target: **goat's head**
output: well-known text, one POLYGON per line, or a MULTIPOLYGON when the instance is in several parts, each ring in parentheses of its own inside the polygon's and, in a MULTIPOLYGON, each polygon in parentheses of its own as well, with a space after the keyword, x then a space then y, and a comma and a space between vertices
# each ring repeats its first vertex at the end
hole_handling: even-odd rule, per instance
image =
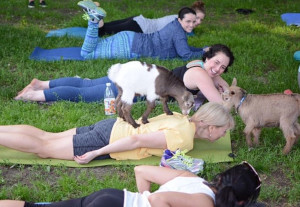
POLYGON ((235 77, 232 82, 232 85, 222 93, 223 105, 229 110, 235 105, 239 104, 239 103, 243 96, 247 94, 247 92, 243 89, 237 86, 237 81, 235 77))
POLYGON ((194 105, 194 99, 193 95, 189 91, 185 91, 181 97, 178 97, 177 101, 178 101, 179 106, 182 112, 182 114, 187 115, 188 115, 191 109, 194 105))

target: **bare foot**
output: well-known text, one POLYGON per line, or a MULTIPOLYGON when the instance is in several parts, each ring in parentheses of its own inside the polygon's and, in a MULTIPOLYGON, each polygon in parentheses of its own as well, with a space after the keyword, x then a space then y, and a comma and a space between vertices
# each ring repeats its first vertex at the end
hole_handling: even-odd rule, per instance
POLYGON ((37 79, 34 78, 31 82, 31 83, 26 86, 25 88, 18 92, 18 96, 19 95, 22 93, 27 91, 27 90, 32 88, 34 90, 41 90, 43 89, 40 83, 41 83, 41 81, 37 79))
POLYGON ((25 87, 24 89, 17 93, 19 94, 13 99, 18 100, 22 99, 22 98, 27 92, 31 91, 40 90, 40 83, 41 81, 37 79, 33 79, 30 84, 25 87))
POLYGON ((14 98, 15 100, 32 101, 44 102, 46 101, 45 97, 44 92, 43 90, 36 90, 28 89, 27 91, 22 93, 22 94, 19 95, 14 98))
POLYGON ((16 100, 30 100, 31 95, 29 94, 33 94, 31 93, 35 91, 31 89, 33 88, 29 88, 29 86, 26 90, 24 89, 22 93, 21 93, 15 97, 13 98, 16 100))

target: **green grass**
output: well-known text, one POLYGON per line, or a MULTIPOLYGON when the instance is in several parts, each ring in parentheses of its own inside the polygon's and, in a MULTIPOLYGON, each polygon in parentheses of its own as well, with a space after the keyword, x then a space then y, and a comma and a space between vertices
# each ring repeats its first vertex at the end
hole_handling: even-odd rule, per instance
MULTIPOLYGON (((66 0, 47 0, 48 8, 27 9, 27 0, 0 1, 0 118, 0 125, 19 124, 30 124, 48 131, 56 132, 79 126, 88 125, 105 118, 103 103, 81 103, 59 102, 50 106, 31 103, 16 102, 12 99, 16 94, 20 90, 34 78, 45 80, 62 77, 78 75, 82 77, 94 78, 105 76, 109 67, 113 64, 119 62, 126 62, 126 60, 97 60, 81 62, 74 61, 54 62, 49 63, 34 61, 27 59, 35 47, 50 48, 74 46, 81 46, 83 40, 75 38, 45 38, 46 33, 52 29, 76 26, 87 26, 86 21, 81 19, 82 11, 76 6, 76 1, 66 0)), ((222 43, 228 45, 234 53, 236 59, 234 64, 223 77, 230 83, 235 76, 239 85, 250 93, 269 93, 282 92, 288 88, 295 92, 299 92, 297 80, 297 69, 300 64, 293 59, 293 53, 300 49, 300 28, 285 25, 279 16, 283 13, 299 12, 300 0, 206 0, 207 15, 203 24, 195 30, 196 36, 189 39, 191 45, 200 47, 217 43, 222 43), (256 11, 252 15, 240 15, 234 11, 238 8, 250 8, 256 11)), ((27 199, 33 201, 53 201, 86 195, 101 188, 112 187, 121 189, 125 187, 130 190, 136 190, 132 167, 114 167, 108 168, 108 173, 100 177, 97 173, 91 169, 79 170, 62 167, 36 166, 13 166, 5 165, 0 173, 0 199, 27 199), (2 171, 7 168, 12 172, 17 169, 16 176, 12 182, 2 171), (30 177, 31 183, 25 178, 30 177), (30 176, 22 173, 29 172, 30 176)), ((272 206, 299 206, 300 194, 300 148, 299 143, 295 145, 289 155, 283 156, 281 152, 285 144, 282 132, 278 129, 264 129, 261 135, 260 146, 249 151, 243 133, 244 125, 239 117, 235 115, 236 127, 232 132, 233 151, 236 155, 235 161, 231 163, 211 164, 207 165, 202 175, 209 180, 217 173, 243 160, 247 160, 255 166, 262 178, 263 182, 260 200, 268 203, 272 206)), ((136 1, 124 0, 114 1, 104 0, 100 2, 108 13, 107 21, 142 14, 147 17, 154 18, 169 14, 174 14, 183 6, 190 5, 194 0, 178 0, 172 1, 160 0, 150 1, 144 0, 136 1)), ((180 60, 161 61, 145 58, 148 62, 162 65, 171 69, 187 63, 180 60)), ((133 109, 134 117, 138 118, 146 107, 143 103, 135 104, 133 109)), ((162 107, 157 107, 151 116, 162 113, 162 107)), ((172 105, 172 110, 178 111, 178 106, 172 105)))

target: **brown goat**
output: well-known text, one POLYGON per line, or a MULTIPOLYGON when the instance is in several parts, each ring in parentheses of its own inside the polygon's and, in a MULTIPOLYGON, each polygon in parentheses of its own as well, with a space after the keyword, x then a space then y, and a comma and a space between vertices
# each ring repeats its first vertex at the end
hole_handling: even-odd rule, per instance
POLYGON ((148 123, 148 117, 155 106, 155 100, 160 98, 163 105, 163 109, 166 114, 171 115, 173 114, 168 107, 167 102, 169 96, 174 97, 177 101, 182 112, 185 115, 189 114, 190 110, 194 104, 194 100, 193 96, 185 87, 182 81, 176 77, 167 69, 163 67, 152 64, 143 63, 138 61, 132 61, 122 64, 116 64, 111 67, 108 72, 108 76, 116 85, 118 89, 118 95, 116 99, 116 106, 119 116, 136 128, 141 126, 135 122, 131 115, 131 109, 135 95, 147 96, 147 108, 142 117, 142 123, 148 123))
POLYGON ((300 114, 300 94, 294 94, 289 95, 283 94, 249 94, 243 89, 237 86, 237 80, 234 78, 231 86, 222 95, 226 107, 231 108, 234 106, 236 113, 238 113, 246 126, 244 132, 246 135, 246 141, 249 147, 253 146, 251 135, 253 135, 255 145, 259 145, 259 138, 262 128, 267 127, 280 127, 286 140, 286 144, 283 150, 283 154, 288 154, 296 141, 297 141, 300 134, 300 125, 298 122, 298 118, 300 114))

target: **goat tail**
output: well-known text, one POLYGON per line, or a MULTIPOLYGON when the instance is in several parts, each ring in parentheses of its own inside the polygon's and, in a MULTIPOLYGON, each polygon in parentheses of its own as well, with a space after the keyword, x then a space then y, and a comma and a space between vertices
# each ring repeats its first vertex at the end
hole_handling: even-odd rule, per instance
POLYGON ((108 69, 108 77, 111 81, 116 82, 116 79, 120 69, 121 69, 121 65, 122 64, 118 63, 113 65, 108 69))

